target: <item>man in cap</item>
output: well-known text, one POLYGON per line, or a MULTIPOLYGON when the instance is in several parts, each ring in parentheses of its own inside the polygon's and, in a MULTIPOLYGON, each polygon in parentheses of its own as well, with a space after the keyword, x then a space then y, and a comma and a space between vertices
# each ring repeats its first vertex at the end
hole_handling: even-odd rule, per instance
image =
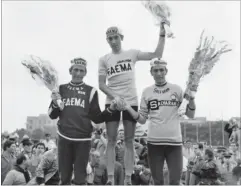
POLYGON ((70 185, 72 176, 73 168, 74 170, 74 184, 81 185, 85 184, 86 174, 86 169, 89 157, 89 154, 91 146, 91 135, 93 128, 91 121, 97 124, 104 122, 106 117, 111 116, 115 104, 111 104, 105 111, 101 112, 98 99, 98 93, 96 89, 84 83, 83 80, 87 72, 86 66, 87 64, 86 60, 79 58, 71 59, 71 65, 69 72, 72 77, 71 82, 59 86, 59 93, 52 93, 52 101, 49 108, 49 115, 51 119, 55 119, 59 118, 58 124, 58 130, 57 132, 59 137, 58 142, 58 151, 59 169, 61 181, 61 184, 66 185, 70 185), (59 108, 57 103, 57 99, 61 99, 63 103, 59 108))
MULTIPOLYGON (((148 87, 143 91, 140 106, 140 111, 136 112, 127 102, 125 108, 137 122, 144 124, 149 116, 150 120, 148 127, 148 152, 149 164, 155 185, 164 185, 163 170, 164 161, 166 160, 168 166, 169 176, 169 184, 174 185, 179 184, 181 177, 183 166, 182 139, 182 135, 180 125, 180 117, 178 114, 178 109, 183 99, 183 91, 178 85, 170 83, 166 81, 167 69, 167 63, 163 60, 156 58, 151 61, 151 74, 155 80, 155 84, 148 87)), ((185 114, 190 118, 193 118, 195 113, 195 107, 194 98, 191 98, 185 114)))
POLYGON ((45 140, 43 140, 43 142, 45 145, 46 151, 50 150, 56 146, 55 142, 54 141, 49 138, 51 138, 51 134, 50 133, 46 133, 45 136, 45 140))
MULTIPOLYGON (((106 107, 108 107, 113 99, 117 102, 119 112, 110 117, 106 123, 107 133, 108 138, 107 153, 108 161, 107 165, 108 173, 108 184, 113 184, 114 172, 114 163, 115 151, 114 151, 117 140, 117 133, 123 104, 122 103, 122 99, 126 99, 127 103, 131 105, 134 110, 138 111, 138 101, 136 88, 135 81, 135 72, 134 68, 137 61, 145 61, 150 60, 157 57, 161 58, 163 53, 165 41, 165 35, 164 24, 169 24, 165 19, 160 25, 160 30, 158 44, 154 52, 142 52, 139 50, 132 49, 128 50, 122 50, 122 43, 124 36, 120 28, 116 27, 111 27, 107 29, 106 34, 106 39, 112 50, 112 52, 107 54, 100 58, 99 63, 99 86, 100 90, 104 92, 107 96, 106 103, 106 107), (106 80, 108 80, 108 85, 106 84, 106 80)), ((136 122, 128 112, 123 111, 122 116, 125 134, 125 156, 124 160, 125 164, 125 184, 131 184, 131 175, 133 171, 134 167, 134 146, 133 141, 135 132, 136 122)))

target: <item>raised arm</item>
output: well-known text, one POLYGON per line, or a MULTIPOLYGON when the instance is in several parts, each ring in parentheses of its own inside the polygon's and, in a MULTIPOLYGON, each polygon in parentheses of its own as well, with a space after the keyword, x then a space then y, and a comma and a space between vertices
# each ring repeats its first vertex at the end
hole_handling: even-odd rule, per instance
POLYGON ((154 58, 162 58, 165 44, 165 31, 162 23, 160 27, 160 29, 159 38, 157 46, 154 52, 139 52, 137 57, 138 61, 144 61, 148 60, 148 61, 154 58))
POLYGON ((190 118, 194 118, 195 116, 196 105, 194 99, 192 98, 190 98, 189 103, 187 106, 186 114, 185 115, 190 118))

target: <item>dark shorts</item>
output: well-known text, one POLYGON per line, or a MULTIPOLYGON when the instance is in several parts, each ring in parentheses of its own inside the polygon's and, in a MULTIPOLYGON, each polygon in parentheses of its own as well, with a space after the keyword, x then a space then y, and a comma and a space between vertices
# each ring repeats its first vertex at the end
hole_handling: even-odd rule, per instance
MULTIPOLYGON (((121 111, 114 111, 116 112, 111 115, 113 116, 107 117, 109 118, 105 121, 107 122, 114 121, 120 121, 121 111)), ((122 111, 122 120, 126 120, 134 122, 136 122, 136 120, 130 115, 128 111, 122 111)), ((130 106, 136 111, 138 111, 138 106, 130 106)), ((110 106, 110 104, 106 104, 105 107, 106 108, 110 106)))

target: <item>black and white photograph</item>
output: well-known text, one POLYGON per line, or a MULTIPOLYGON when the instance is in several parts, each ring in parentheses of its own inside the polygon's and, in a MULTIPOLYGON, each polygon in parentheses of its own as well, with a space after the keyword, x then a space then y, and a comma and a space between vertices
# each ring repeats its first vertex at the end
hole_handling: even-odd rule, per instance
POLYGON ((1 0, 1 11, 1 185, 184 185, 241 185, 241 137, 240 104, 240 0, 235 1, 155 0, 118 1, 66 0, 1 0))

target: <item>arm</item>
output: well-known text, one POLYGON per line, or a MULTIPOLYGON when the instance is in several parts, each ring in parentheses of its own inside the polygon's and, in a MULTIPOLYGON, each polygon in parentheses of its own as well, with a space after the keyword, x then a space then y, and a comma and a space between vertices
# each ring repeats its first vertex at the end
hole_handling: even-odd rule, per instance
POLYGON ((106 85, 107 71, 107 67, 106 67, 104 59, 100 58, 99 63, 98 73, 99 77, 99 89, 105 94, 112 99, 113 99, 118 95, 114 95, 116 94, 106 85))
POLYGON ((113 112, 114 108, 113 109, 113 105, 109 106, 111 107, 106 109, 102 112, 101 112, 98 99, 98 94, 96 89, 95 91, 94 87, 91 92, 91 93, 93 96, 90 101, 90 104, 89 117, 95 124, 99 124, 104 122, 106 117, 110 116, 113 112))
POLYGON ((49 117, 52 119, 56 119, 60 116, 60 112, 61 112, 59 107, 56 105, 55 104, 52 100, 52 102, 50 104, 48 112, 49 117))
POLYGON ((186 113, 185 115, 190 118, 194 118, 195 114, 196 107, 194 99, 191 98, 189 101, 189 105, 188 103, 186 113))
POLYGON ((163 53, 165 44, 165 31, 163 25, 164 24, 161 24, 160 29, 159 38, 157 46, 154 52, 139 52, 137 58, 137 60, 142 61, 150 60, 154 58, 162 58, 163 53))
POLYGON ((145 96, 144 91, 142 94, 140 106, 140 110, 141 111, 137 112, 133 109, 132 108, 131 106, 126 104, 126 109, 134 119, 141 124, 145 124, 147 119, 148 119, 149 110, 148 108, 148 104, 145 98, 145 96))

